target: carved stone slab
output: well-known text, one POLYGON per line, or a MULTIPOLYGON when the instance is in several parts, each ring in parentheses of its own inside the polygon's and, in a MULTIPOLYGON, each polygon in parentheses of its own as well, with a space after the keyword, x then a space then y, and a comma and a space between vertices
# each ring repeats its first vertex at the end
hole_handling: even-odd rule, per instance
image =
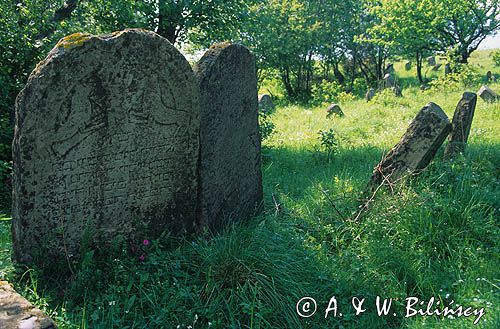
POLYGON ((244 219, 252 215, 260 204, 262 199, 261 148, 258 123, 258 100, 255 61, 249 50, 240 45, 220 44, 209 49, 194 68, 200 86, 202 106, 200 136, 201 145, 200 160, 200 226, 216 229, 231 219, 244 219))
POLYGON ((167 229, 175 231, 192 228, 196 217, 199 114, 199 95, 194 75, 186 59, 165 39, 152 32, 132 29, 101 36, 75 34, 62 39, 32 73, 26 86, 17 98, 15 135, 13 144, 14 174, 13 212, 13 240, 15 259, 21 263, 42 262, 62 258, 68 261, 78 255, 83 239, 93 246, 105 246, 121 236, 127 239, 153 238, 167 229))
POLYGON ((13 288, 6 281, 0 281, 0 329, 55 329, 56 327, 53 321, 47 316, 43 314, 40 310, 36 308, 22 296, 15 292, 13 288))
POLYGON ((395 182, 406 173, 415 173, 425 168, 430 162, 450 131, 451 125, 447 116, 439 106, 431 102, 422 108, 410 125, 398 144, 393 147, 375 169, 371 178, 370 186, 375 187, 384 182, 395 182))
POLYGON ((477 97, 476 93, 466 92, 463 95, 456 108, 452 122, 452 130, 448 138, 448 144, 445 150, 445 157, 451 157, 457 153, 464 152, 468 139, 473 119, 477 101, 477 97))

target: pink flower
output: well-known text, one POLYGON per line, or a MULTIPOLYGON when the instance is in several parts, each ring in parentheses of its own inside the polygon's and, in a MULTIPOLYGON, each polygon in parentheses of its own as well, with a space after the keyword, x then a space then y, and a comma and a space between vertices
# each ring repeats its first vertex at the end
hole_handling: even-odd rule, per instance
POLYGON ((145 261, 145 257, 146 256, 143 255, 139 256, 139 260, 140 262, 144 262, 145 261))
POLYGON ((144 239, 143 241, 143 245, 146 246, 147 246, 151 243, 150 242, 148 239, 144 239))

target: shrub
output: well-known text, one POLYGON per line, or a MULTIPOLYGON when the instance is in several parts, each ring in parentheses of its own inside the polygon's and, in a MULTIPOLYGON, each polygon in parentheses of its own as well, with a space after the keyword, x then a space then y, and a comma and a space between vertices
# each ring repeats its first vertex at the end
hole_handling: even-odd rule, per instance
POLYGON ((259 129, 261 140, 262 141, 266 140, 267 139, 272 135, 275 133, 275 127, 274 123, 270 120, 270 114, 259 111, 259 129))
POLYGON ((494 52, 493 51, 492 56, 494 64, 496 67, 500 67, 500 50, 498 50, 494 52))
POLYGON ((333 155, 337 153, 338 148, 338 144, 336 136, 336 134, 333 128, 330 128, 330 129, 326 131, 320 130, 318 134, 319 134, 321 148, 327 153, 327 157, 329 161, 330 161, 333 155))

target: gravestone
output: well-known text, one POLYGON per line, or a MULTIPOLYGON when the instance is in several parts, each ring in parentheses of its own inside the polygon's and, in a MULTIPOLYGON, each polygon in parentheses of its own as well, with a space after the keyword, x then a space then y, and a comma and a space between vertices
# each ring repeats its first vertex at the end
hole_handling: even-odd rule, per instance
POLYGON ((387 65, 385 69, 385 73, 387 74, 387 73, 391 74, 391 75, 395 73, 394 65, 391 63, 387 64, 387 65))
POLYGON ((395 83, 395 81, 391 74, 387 73, 384 77, 384 88, 390 88, 394 87, 395 83))
POLYGON ((445 66, 444 72, 445 76, 446 76, 452 73, 451 67, 450 63, 446 63, 445 66))
POLYGON ((5 281, 0 281, 0 329, 54 329, 57 327, 52 320, 41 311, 20 295, 5 281))
POLYGON ((428 65, 431 66, 436 66, 436 60, 435 56, 429 56, 427 59, 428 65))
POLYGON ((17 97, 17 115, 13 149, 13 242, 15 259, 22 263, 34 262, 42 264, 63 258, 66 263, 77 258, 83 243, 104 252, 111 243, 123 237, 131 243, 157 237, 166 230, 177 232, 192 229, 196 218, 199 115, 199 95, 194 74, 186 59, 167 40, 152 32, 131 29, 107 35, 98 36, 76 34, 63 38, 32 73, 26 86, 17 97))
POLYGON ((425 168, 430 162, 450 131, 451 125, 447 116, 439 106, 433 103, 429 103, 418 113, 399 142, 388 153, 374 170, 368 187, 373 190, 378 186, 382 184, 394 184, 406 174, 414 174, 425 168))
POLYGON ((199 222, 200 228, 206 227, 212 230, 218 230, 231 219, 245 219, 253 215, 262 202, 261 148, 258 121, 258 105, 257 82, 254 56, 244 46, 226 43, 213 46, 207 51, 194 68, 200 88, 202 105, 200 135, 200 218, 199 222))
POLYGON ((392 89, 393 92, 396 97, 401 97, 403 96, 401 87, 400 86, 396 84, 392 89))
POLYGON ((265 113, 272 112, 275 108, 275 106, 273 102, 271 97, 267 94, 263 94, 258 96, 258 107, 260 111, 265 113))
POLYGON ((375 95, 375 90, 374 88, 370 88, 367 92, 365 96, 366 101, 371 101, 375 95))
POLYGON ((406 62, 405 66, 405 70, 408 71, 410 71, 412 67, 412 65, 410 61, 409 61, 407 62, 406 62))
POLYGON ((500 96, 494 91, 490 88, 488 86, 484 85, 485 86, 482 86, 478 92, 478 95, 486 102, 495 102, 499 100, 500 98, 500 96))
POLYGON ((329 118, 333 115, 338 115, 336 116, 342 117, 345 115, 338 104, 331 104, 327 109, 327 118, 329 118))
POLYGON ((456 108, 452 122, 452 129, 450 134, 449 134, 447 146, 445 150, 445 157, 451 157, 457 153, 464 152, 468 139, 474 114, 477 101, 477 97, 476 93, 466 92, 463 95, 456 108))
POLYGON ((493 79, 492 72, 490 71, 488 71, 486 75, 486 82, 491 82, 493 79))

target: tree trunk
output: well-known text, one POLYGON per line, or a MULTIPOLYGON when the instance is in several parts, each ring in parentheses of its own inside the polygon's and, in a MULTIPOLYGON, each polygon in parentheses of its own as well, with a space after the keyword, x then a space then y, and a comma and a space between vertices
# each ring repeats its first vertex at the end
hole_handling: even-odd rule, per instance
POLYGON ((422 69, 423 57, 421 53, 417 51, 416 56, 416 62, 417 76, 420 83, 421 84, 425 83, 422 75, 422 69))

